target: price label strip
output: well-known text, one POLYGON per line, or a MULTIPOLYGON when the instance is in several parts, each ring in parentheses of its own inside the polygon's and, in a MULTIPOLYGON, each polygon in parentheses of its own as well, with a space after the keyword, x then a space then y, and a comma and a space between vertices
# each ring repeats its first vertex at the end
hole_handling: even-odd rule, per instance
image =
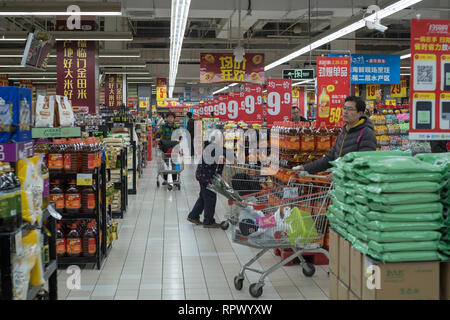
POLYGON ((80 186, 92 186, 93 182, 92 174, 77 174, 77 185, 80 186))

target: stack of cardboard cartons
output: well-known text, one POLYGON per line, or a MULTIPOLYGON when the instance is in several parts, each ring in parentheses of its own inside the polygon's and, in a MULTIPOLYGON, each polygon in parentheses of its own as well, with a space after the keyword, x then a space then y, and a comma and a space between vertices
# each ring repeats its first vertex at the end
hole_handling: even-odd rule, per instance
POLYGON ((334 300, 430 300, 448 299, 450 295, 450 263, 443 264, 440 275, 440 262, 428 262, 382 263, 376 261, 354 249, 348 241, 331 229, 330 234, 330 265, 330 298, 334 300))

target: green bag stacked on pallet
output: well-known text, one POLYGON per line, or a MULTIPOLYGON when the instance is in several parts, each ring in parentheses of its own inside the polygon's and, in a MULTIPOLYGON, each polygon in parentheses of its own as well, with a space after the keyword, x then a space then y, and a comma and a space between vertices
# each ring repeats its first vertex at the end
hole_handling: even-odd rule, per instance
POLYGON ((422 161, 433 165, 446 167, 447 171, 443 182, 444 186, 441 190, 440 194, 441 198, 441 202, 443 206, 444 229, 443 234, 439 248, 439 251, 446 256, 450 257, 450 222, 449 218, 450 204, 450 182, 449 178, 450 174, 450 153, 419 154, 415 156, 422 161))
POLYGON ((334 167, 330 170, 333 174, 334 188, 331 192, 332 205, 330 205, 327 215, 332 227, 352 244, 354 248, 383 262, 424 261, 446 259, 439 253, 449 247, 441 239, 442 235, 441 231, 445 226, 443 213, 442 190, 447 186, 446 179, 448 172, 446 165, 432 163, 413 157, 410 153, 395 151, 384 151, 380 152, 368 152, 350 153, 332 163, 334 167))

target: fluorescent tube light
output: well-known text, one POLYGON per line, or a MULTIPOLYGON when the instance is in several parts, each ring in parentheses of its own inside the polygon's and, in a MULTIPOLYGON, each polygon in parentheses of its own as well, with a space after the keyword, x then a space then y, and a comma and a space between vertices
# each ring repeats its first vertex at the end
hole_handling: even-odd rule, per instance
POLYGON ((317 79, 307 79, 309 80, 305 80, 292 84, 292 86, 296 86, 307 83, 312 82, 313 82, 317 79))
POLYGON ((19 58, 23 57, 23 55, 7 54, 0 54, 0 57, 3 58, 12 58, 21 57, 19 58))
POLYGON ((112 55, 104 54, 100 54, 99 57, 102 58, 139 58, 140 56, 140 54, 132 55, 112 55))
POLYGON ((44 78, 46 77, 40 78, 26 78, 22 77, 20 78, 10 78, 7 80, 57 80, 57 78, 44 78))
POLYGON ((4 74, 13 75, 19 75, 17 74, 26 75, 55 75, 58 73, 56 72, 4 72, 4 74))
POLYGON ((191 0, 172 0, 171 13, 171 28, 170 45, 170 49, 169 84, 169 90, 168 94, 169 98, 172 98, 174 88, 178 69, 178 65, 183 43, 184 36, 191 0))
POLYGON ((93 38, 95 39, 88 38, 88 39, 79 37, 81 38, 57 38, 54 40, 59 41, 133 41, 133 38, 93 38))
POLYGON ((144 75, 149 75, 149 72, 132 72, 134 71, 125 72, 127 71, 123 72, 108 71, 103 73, 108 74, 127 74, 144 75))
POLYGON ((399 68, 403 69, 409 69, 412 67, 405 66, 403 66, 399 68))
POLYGON ((399 58, 401 59, 404 60, 402 59, 407 59, 411 57, 411 53, 403 55, 399 58))
POLYGON ((11 11, 7 12, 3 11, 4 12, 0 12, 0 16, 74 16, 121 16, 123 12, 111 12, 93 11, 89 12, 85 11, 83 12, 69 11, 62 11, 58 12, 54 11, 54 12, 50 11, 46 12, 42 11, 42 12, 37 11, 27 12, 14 12, 16 11, 11 12, 11 11))
MULTIPOLYGON (((410 6, 422 1, 423 0, 400 0, 373 14, 360 20, 326 36, 298 50, 293 52, 286 56, 270 64, 265 67, 265 71, 270 70, 280 65, 317 48, 330 42, 362 28, 366 26, 366 21, 374 22, 375 21, 389 16, 410 6)), ((409 58, 410 54, 408 57, 402 56, 401 59, 409 58)))
POLYGON ((121 68, 125 67, 130 68, 145 68, 146 66, 145 64, 127 65, 121 65, 115 64, 117 65, 100 65, 100 67, 111 68, 121 68))
POLYGON ((128 80, 150 80, 154 78, 151 77, 127 77, 128 80))

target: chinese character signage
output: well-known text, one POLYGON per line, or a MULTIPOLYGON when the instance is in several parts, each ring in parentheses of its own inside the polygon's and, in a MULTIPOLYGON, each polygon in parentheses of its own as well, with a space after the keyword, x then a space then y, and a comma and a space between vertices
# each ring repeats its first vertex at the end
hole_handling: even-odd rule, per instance
POLYGON ((337 125, 342 119, 342 108, 346 98, 349 94, 350 90, 350 57, 317 57, 317 106, 318 110, 317 115, 317 121, 325 124, 326 125, 337 125))
POLYGON ((350 76, 351 74, 350 82, 353 84, 400 84, 400 55, 356 54, 351 54, 351 69, 350 76))
POLYGON ((262 85, 244 85, 244 102, 245 104, 242 112, 240 112, 240 120, 250 124, 253 123, 263 123, 263 100, 262 93, 263 89, 262 85))
POLYGON ((267 115, 267 127, 271 127, 274 122, 285 121, 289 121, 291 114, 292 95, 291 80, 289 79, 267 79, 267 105, 266 109, 267 115))
POLYGON ((314 79, 314 69, 284 69, 283 72, 283 79, 300 80, 314 79))
POLYGON ((247 83, 262 84, 265 82, 264 67, 264 54, 259 54, 253 53, 249 54, 245 54, 242 62, 235 61, 233 53, 201 53, 200 72, 200 83, 232 83, 236 82, 241 83, 247 83))
POLYGON ((121 106, 123 102, 123 75, 119 74, 115 75, 116 74, 107 74, 105 78, 105 103, 108 108, 116 108, 121 106))
POLYGON ((96 53, 96 41, 83 41, 57 41, 57 94, 65 96, 70 100, 75 111, 84 109, 90 113, 95 113, 96 109, 96 69, 95 65, 96 53))
POLYGON ((156 93, 157 107, 166 107, 168 106, 167 97, 167 79, 165 78, 157 78, 157 86, 156 93))
POLYGON ((410 139, 421 140, 450 140, 450 20, 440 20, 412 19, 411 24, 411 69, 410 92, 410 139))

